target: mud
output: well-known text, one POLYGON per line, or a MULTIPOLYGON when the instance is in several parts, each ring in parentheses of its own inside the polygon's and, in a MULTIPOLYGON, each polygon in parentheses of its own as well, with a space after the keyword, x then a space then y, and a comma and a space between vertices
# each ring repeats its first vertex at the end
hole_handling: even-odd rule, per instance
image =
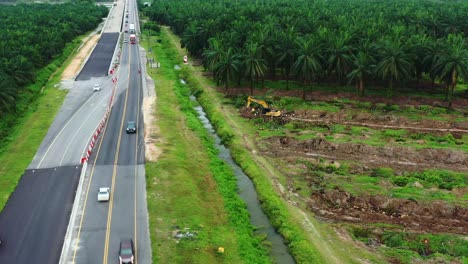
MULTIPOLYGON (((262 117, 275 121, 281 125, 293 122, 300 132, 289 132, 284 136, 273 136, 256 142, 260 152, 278 162, 276 166, 281 167, 279 163, 283 162, 287 164, 283 171, 288 178, 286 188, 298 197, 294 185, 295 178, 305 165, 294 165, 298 159, 314 162, 320 161, 338 166, 344 161, 354 164, 348 169, 352 174, 368 173, 374 168, 391 167, 396 174, 427 169, 445 169, 468 173, 468 153, 461 150, 405 147, 395 144, 391 140, 384 146, 372 146, 360 143, 334 143, 326 139, 324 134, 317 133, 315 138, 306 140, 297 139, 296 136, 310 133, 307 128, 317 125, 330 128, 330 135, 337 139, 346 135, 332 132, 330 127, 335 124, 349 126, 369 127, 373 129, 404 129, 412 133, 423 133, 441 136, 452 134, 458 143, 464 144, 463 138, 468 132, 468 119, 460 120, 459 115, 444 114, 439 116, 442 120, 424 119, 416 121, 403 116, 392 115, 391 113, 376 114, 361 111, 351 104, 343 104, 338 112, 332 112, 313 110, 300 110, 284 112, 282 116, 275 119, 263 116, 258 109, 241 108, 238 113, 247 119, 262 117)), ((400 226, 409 231, 419 232, 468 234, 468 208, 463 204, 454 205, 443 201, 420 201, 409 199, 399 199, 381 195, 354 195, 339 188, 331 189, 319 188, 308 197, 301 197, 308 209, 324 220, 362 224, 371 223, 386 223, 400 226)), ((345 93, 336 94, 330 93, 312 92, 307 94, 309 100, 326 101, 334 101, 344 97, 352 100, 376 103, 386 103, 404 106, 413 106, 417 109, 421 104, 442 107, 444 103, 434 99, 414 98, 361 98, 345 93)), ((275 91, 274 96, 302 96, 302 91, 275 91)), ((461 188, 450 191, 461 199, 467 194, 468 188, 461 188)), ((468 99, 458 99, 454 105, 463 109, 468 109, 468 99)), ((303 179, 309 187, 317 185, 308 176, 303 179)), ((369 136, 364 133, 360 137, 364 139, 369 136)), ((420 144, 425 144, 422 139, 420 144)))
POLYGON ((272 137, 265 140, 267 147, 263 150, 265 154, 274 157, 286 157, 293 156, 306 158, 309 157, 322 157, 333 160, 349 160, 356 161, 370 168, 385 167, 392 167, 396 171, 410 171, 433 168, 448 169, 456 171, 464 171, 468 173, 468 153, 462 151, 445 149, 434 149, 428 148, 419 150, 409 147, 390 146, 376 147, 363 144, 345 143, 338 144, 330 142, 322 136, 317 138, 306 140, 300 140, 289 137, 272 137))
POLYGON ((444 116, 445 121, 442 121, 426 119, 415 121, 411 120, 404 116, 386 115, 373 115, 365 112, 349 114, 349 110, 344 110, 334 113, 324 111, 312 110, 298 110, 286 114, 284 118, 290 121, 296 121, 321 124, 339 124, 374 128, 391 129, 403 129, 415 132, 428 132, 440 134, 448 131, 458 137, 463 134, 468 132, 468 121, 457 121, 454 116, 448 115, 444 116))
POLYGON ((354 196, 340 189, 335 189, 322 192, 317 192, 312 194, 308 202, 308 207, 321 217, 355 223, 389 223, 401 226, 414 231, 419 231, 437 233, 442 233, 447 232, 467 235, 468 230, 468 208, 463 208, 459 206, 450 205, 442 201, 438 201, 430 203, 423 203, 411 200, 390 198, 381 196, 354 196))

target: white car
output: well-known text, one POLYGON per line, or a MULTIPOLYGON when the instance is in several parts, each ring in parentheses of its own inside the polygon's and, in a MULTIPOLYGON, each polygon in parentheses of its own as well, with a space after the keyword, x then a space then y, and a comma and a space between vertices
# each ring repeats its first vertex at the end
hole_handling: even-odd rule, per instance
POLYGON ((99 188, 98 196, 98 200, 99 202, 102 201, 109 201, 110 197, 110 188, 108 187, 101 187, 103 188, 99 188))
POLYGON ((100 84, 95 84, 93 87, 93 91, 100 91, 101 89, 101 88, 100 84))
POLYGON ((124 39, 124 43, 127 43, 129 41, 126 39, 124 39))

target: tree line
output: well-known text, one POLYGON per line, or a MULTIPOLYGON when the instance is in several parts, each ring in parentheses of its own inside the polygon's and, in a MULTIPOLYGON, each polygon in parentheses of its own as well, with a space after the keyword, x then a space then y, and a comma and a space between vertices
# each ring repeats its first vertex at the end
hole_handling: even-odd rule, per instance
POLYGON ((108 13, 108 8, 89 3, 83 2, 79 3, 53 4, 40 4, 0 5, 0 20, 2 27, 0 38, 0 113, 4 114, 15 110, 15 104, 22 88, 35 81, 35 73, 49 63, 57 56, 61 54, 66 44, 78 36, 97 27, 97 26, 108 13))
POLYGON ((369 82, 384 84, 390 96, 396 86, 402 86, 411 81, 418 83, 422 80, 443 83, 447 99, 452 99, 457 83, 468 80, 468 1, 400 0, 383 1, 375 0, 366 1, 356 0, 299 0, 295 1, 279 0, 237 0, 233 1, 203 0, 156 0, 152 7, 141 7, 151 20, 170 26, 173 31, 181 37, 181 44, 193 55, 203 59, 204 66, 214 74, 214 78, 227 89, 232 81, 246 80, 250 83, 251 93, 255 82, 280 75, 288 87, 290 78, 302 82, 305 91, 311 88, 312 83, 328 81, 340 85, 355 84, 359 94, 364 95, 369 82))

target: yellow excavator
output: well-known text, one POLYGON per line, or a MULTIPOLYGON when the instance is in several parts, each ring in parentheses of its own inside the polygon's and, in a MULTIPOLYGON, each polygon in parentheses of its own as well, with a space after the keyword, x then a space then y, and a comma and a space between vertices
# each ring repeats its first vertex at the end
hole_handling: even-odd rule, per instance
POLYGON ((262 114, 266 116, 270 116, 275 117, 281 116, 281 111, 275 110, 271 110, 269 106, 265 101, 253 98, 254 97, 249 96, 247 100, 247 105, 246 105, 250 110, 250 106, 252 102, 259 104, 262 108, 262 114))

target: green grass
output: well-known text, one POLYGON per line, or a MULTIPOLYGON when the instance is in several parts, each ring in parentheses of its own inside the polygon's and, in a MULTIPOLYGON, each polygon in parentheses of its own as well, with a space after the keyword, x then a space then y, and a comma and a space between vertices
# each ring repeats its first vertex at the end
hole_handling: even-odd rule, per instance
POLYGON ((441 135, 435 135, 428 133, 415 133, 402 129, 387 129, 379 130, 366 127, 352 126, 345 126, 337 124, 326 126, 317 125, 298 122, 290 122, 281 128, 277 128, 273 131, 269 130, 268 126, 257 120, 249 120, 262 129, 259 133, 262 137, 266 138, 270 136, 288 135, 291 131, 296 139, 305 140, 316 138, 318 134, 323 134, 329 142, 338 143, 347 143, 364 144, 377 147, 390 146, 412 147, 416 150, 420 150, 425 148, 461 150, 468 153, 468 134, 463 135, 461 139, 455 139, 451 134, 441 135), (334 134, 340 134, 339 136, 334 134))
POLYGON ((236 194, 236 180, 230 168, 217 157, 217 152, 213 147, 213 140, 200 122, 189 98, 189 90, 179 83, 180 73, 172 68, 178 62, 176 53, 164 33, 157 37, 162 42, 151 46, 162 67, 152 74, 157 84, 158 94, 157 99, 156 114, 163 143, 158 144, 163 152, 156 163, 148 162, 146 166, 148 193, 148 207, 152 242, 153 263, 270 263, 266 249, 261 244, 262 239, 254 236, 245 205, 236 194), (197 230, 199 236, 196 240, 177 243, 168 235, 176 225, 182 227, 189 227, 197 230), (217 247, 224 247, 226 251, 222 254, 216 254, 217 247))
MULTIPOLYGON (((289 206, 278 197, 266 173, 270 168, 263 167, 268 165, 257 161, 263 158, 251 153, 249 142, 255 138, 259 129, 249 125, 245 120, 234 114, 235 110, 219 103, 227 101, 208 87, 210 82, 191 73, 191 69, 187 69, 187 79, 189 85, 210 118, 211 123, 215 126, 218 134, 222 140, 230 149, 233 157, 243 170, 253 180, 264 211, 268 216, 272 224, 285 238, 288 246, 297 263, 357 263, 356 258, 370 260, 374 263, 381 263, 382 259, 366 251, 352 246, 346 245, 337 238, 333 230, 328 226, 315 220, 311 215, 309 219, 314 228, 304 227, 304 215, 288 208, 289 206), (308 240, 313 236, 313 241, 308 240), (333 241, 332 244, 326 241, 333 241)), ((282 181, 283 177, 275 173, 275 177, 280 177, 279 181, 282 181)), ((172 42, 178 43, 177 39, 172 42)))
MULTIPOLYGON (((298 160, 297 163, 305 165, 308 169, 302 174, 324 178, 318 187, 328 189, 340 188, 355 196, 366 195, 379 195, 403 199, 416 200, 422 202, 427 202, 439 200, 464 207, 468 207, 468 195, 458 196, 451 190, 455 188, 465 188, 468 184, 468 177, 462 172, 458 172, 436 169, 425 170, 421 172, 417 172, 407 173, 401 176, 395 175, 391 168, 375 168, 368 174, 352 174, 349 170, 350 163, 343 160, 339 168, 322 163, 315 164, 305 160, 298 160), (418 182, 423 187, 416 187, 414 182, 418 182)), ((295 185, 300 187, 306 183, 304 180, 300 183, 300 177, 295 177, 295 185)))
POLYGON ((456 261, 462 259, 466 259, 468 255, 468 243, 462 236, 446 234, 414 233, 409 232, 401 227, 393 225, 371 224, 364 226, 351 224, 347 224, 347 228, 354 239, 358 240, 366 244, 373 242, 377 242, 385 246, 378 247, 378 251, 384 255, 393 263, 410 263, 430 261, 440 263, 453 263, 450 261, 456 261))
POLYGON ((57 89, 55 85, 60 83, 60 76, 63 71, 70 62, 71 57, 81 43, 81 39, 85 36, 80 36, 66 46, 61 56, 56 58, 54 61, 38 72, 36 82, 23 90, 22 95, 23 101, 19 102, 19 106, 22 110, 15 114, 11 114, 15 120, 8 128, 9 134, 7 138, 3 138, 0 150, 0 207, 3 209, 9 197, 16 187, 22 175, 34 157, 38 148, 46 134, 57 113, 60 108, 68 91, 57 89))

